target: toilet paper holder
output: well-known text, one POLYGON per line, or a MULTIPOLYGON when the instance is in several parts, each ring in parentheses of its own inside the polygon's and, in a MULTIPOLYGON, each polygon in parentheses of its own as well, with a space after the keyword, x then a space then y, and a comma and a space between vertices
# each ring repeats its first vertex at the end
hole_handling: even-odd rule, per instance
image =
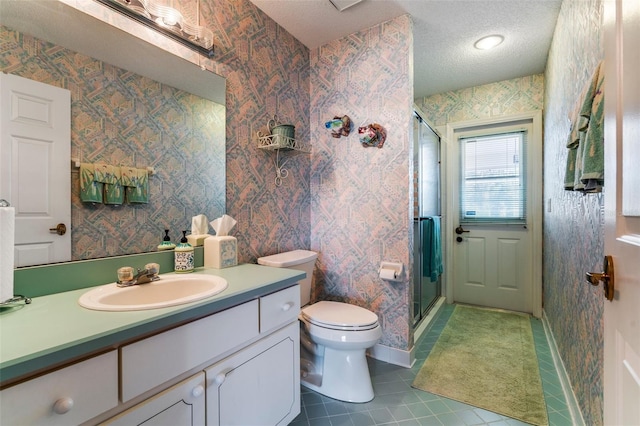
POLYGON ((381 279, 388 281, 399 282, 404 280, 404 266, 402 263, 390 262, 382 261, 378 272, 381 279))

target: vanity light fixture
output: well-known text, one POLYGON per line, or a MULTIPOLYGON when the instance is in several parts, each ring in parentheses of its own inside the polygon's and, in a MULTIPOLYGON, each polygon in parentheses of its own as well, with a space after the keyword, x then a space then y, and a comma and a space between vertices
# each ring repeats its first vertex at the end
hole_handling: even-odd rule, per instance
POLYGON ((191 49, 211 58, 214 52, 213 41, 213 34, 211 30, 193 23, 176 8, 171 5, 179 0, 95 0, 98 2, 138 22, 159 32, 191 49))
POLYGON ((500 44, 504 41, 504 37, 501 35, 489 35, 478 40, 474 43, 474 47, 481 50, 488 50, 494 48, 500 44))

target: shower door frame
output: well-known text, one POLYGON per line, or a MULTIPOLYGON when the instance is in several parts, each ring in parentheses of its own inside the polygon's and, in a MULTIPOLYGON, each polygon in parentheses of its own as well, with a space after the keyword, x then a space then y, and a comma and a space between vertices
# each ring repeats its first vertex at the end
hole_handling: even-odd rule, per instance
MULTIPOLYGON (((422 257, 422 251, 415 250, 419 247, 422 249, 421 244, 421 224, 422 220, 427 220, 423 216, 422 206, 418 204, 418 212, 417 217, 414 207, 413 231, 414 229, 414 248, 413 252, 414 256, 414 263, 412 285, 412 291, 414 311, 412 317, 413 328, 417 327, 421 321, 428 317, 430 311, 437 302, 443 295, 442 280, 442 276, 438 277, 437 281, 432 282, 436 287, 436 297, 423 307, 423 286, 421 261, 422 257), (416 282, 418 279, 417 275, 421 278, 418 291, 416 291, 416 282), (419 301, 414 300, 417 293, 419 293, 419 301), (416 304, 419 312, 415 312, 416 304)), ((438 182, 437 205, 436 209, 442 220, 442 136, 428 121, 423 118, 424 114, 414 105, 414 119, 418 119, 418 126, 426 126, 438 139, 437 146, 438 182)), ((414 146, 418 151, 414 154, 417 156, 418 170, 418 188, 413 192, 418 194, 418 203, 422 202, 422 195, 420 177, 422 174, 422 163, 419 148, 420 141, 416 142, 414 138, 414 146)))

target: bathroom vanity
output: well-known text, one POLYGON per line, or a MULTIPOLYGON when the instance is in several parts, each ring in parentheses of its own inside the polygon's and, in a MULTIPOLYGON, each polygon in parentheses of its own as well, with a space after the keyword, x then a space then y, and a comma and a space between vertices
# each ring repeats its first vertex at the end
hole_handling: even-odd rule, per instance
POLYGON ((112 312, 92 311, 79 306, 77 300, 88 288, 35 298, 32 304, 0 316, 1 340, 0 424, 138 424, 142 423, 187 425, 257 424, 272 425, 290 423, 300 412, 299 355, 299 280, 304 277, 304 272, 254 265, 241 265, 221 270, 199 268, 196 273, 218 275, 228 280, 228 288, 220 294, 201 301, 175 307, 133 312, 112 312))

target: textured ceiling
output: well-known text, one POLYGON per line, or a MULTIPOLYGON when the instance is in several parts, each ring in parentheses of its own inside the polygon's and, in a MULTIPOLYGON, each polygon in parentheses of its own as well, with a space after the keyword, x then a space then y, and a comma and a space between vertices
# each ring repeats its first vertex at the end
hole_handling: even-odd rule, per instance
POLYGON ((308 47, 312 49, 328 42, 407 13, 411 15, 414 22, 414 92, 415 98, 543 72, 556 21, 562 0, 365 0, 341 12, 337 11, 329 0, 250 0, 258 7, 308 47), (473 45, 476 40, 489 34, 502 34, 506 40, 495 49, 487 51, 476 50, 473 45))

